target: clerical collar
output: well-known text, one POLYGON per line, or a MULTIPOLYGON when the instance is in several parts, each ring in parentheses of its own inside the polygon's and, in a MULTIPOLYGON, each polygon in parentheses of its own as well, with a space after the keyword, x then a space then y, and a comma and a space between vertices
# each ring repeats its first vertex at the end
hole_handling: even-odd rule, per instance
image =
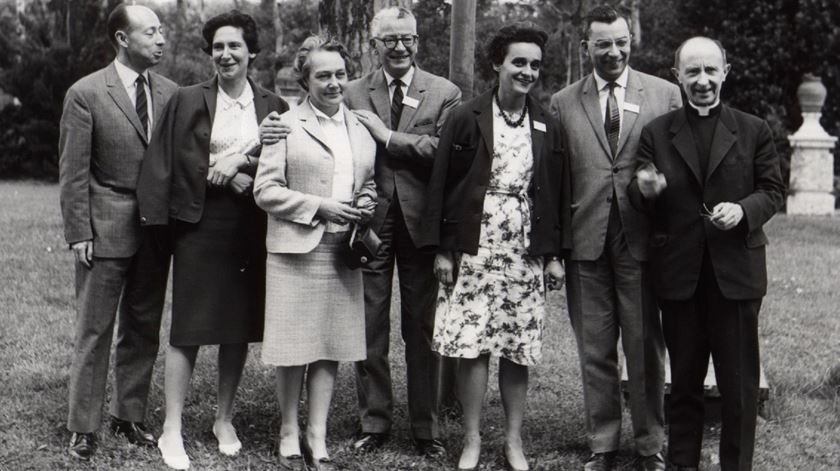
POLYGON ((689 100, 688 101, 690 108, 694 110, 696 115, 703 117, 718 114, 720 111, 720 99, 718 96, 715 101, 712 105, 706 106, 698 106, 694 104, 689 100))

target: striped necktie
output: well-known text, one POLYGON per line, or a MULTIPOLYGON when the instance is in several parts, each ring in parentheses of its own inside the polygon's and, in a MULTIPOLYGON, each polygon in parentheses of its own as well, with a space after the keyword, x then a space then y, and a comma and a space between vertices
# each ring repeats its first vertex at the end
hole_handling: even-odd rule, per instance
POLYGON ((403 100, 404 96, 401 88, 403 84, 400 79, 395 79, 391 82, 394 86, 394 91, 391 104, 391 130, 397 130, 399 123, 401 114, 403 107, 403 100))
POLYGON ((615 95, 614 90, 617 85, 615 82, 608 82, 609 92, 605 115, 605 130, 612 156, 616 156, 618 146, 620 129, 620 112, 615 95))
POLYGON ((148 136, 148 109, 147 98, 145 88, 146 79, 143 74, 139 74, 135 82, 136 88, 136 98, 135 105, 137 114, 143 127, 144 132, 147 138, 148 136))

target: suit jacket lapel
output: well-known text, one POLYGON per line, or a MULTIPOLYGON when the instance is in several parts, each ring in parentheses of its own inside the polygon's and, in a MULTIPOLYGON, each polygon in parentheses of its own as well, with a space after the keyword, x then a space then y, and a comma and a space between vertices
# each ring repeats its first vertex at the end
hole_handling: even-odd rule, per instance
POLYGON ((493 117, 492 106, 493 94, 491 90, 476 100, 473 111, 477 115, 476 118, 486 149, 487 156, 492 160, 494 143, 493 138, 493 117))
MULTIPOLYGON (((540 108, 532 106, 533 102, 529 96, 527 99, 529 103, 528 106, 530 117, 530 131, 532 143, 533 169, 537 169, 540 168, 541 153, 543 147, 543 143, 545 132, 534 129, 534 121, 540 122, 546 125, 546 120, 540 108)), ((543 128, 547 131, 547 127, 543 128)))
POLYGON ((426 94, 427 86, 424 73, 416 65, 413 78, 409 86, 406 96, 416 99, 418 103, 415 107, 408 106, 404 104, 401 113, 398 127, 398 131, 403 132, 413 124, 416 113, 422 104, 426 94))
MULTIPOLYGON (((625 109, 622 114, 621 131, 616 155, 620 156, 623 148, 627 142, 629 137, 632 133, 638 117, 644 105, 644 88, 635 71, 628 69, 628 81, 624 101, 625 105, 629 103, 637 105, 639 113, 629 112, 625 109)), ((630 158, 636 157, 631 155, 630 158)))
POLYGON ((307 100, 298 106, 298 117, 301 123, 302 128, 324 147, 331 156, 332 154, 326 140, 326 138, 315 114, 311 107, 311 105, 307 100))
POLYGON ((126 116, 129 121, 134 127, 145 143, 148 143, 148 137, 138 116, 135 107, 132 103, 116 70, 116 66, 112 63, 106 68, 105 77, 107 91, 118 107, 126 116))
POLYGON ((604 128, 604 121, 601 110, 597 88, 594 75, 590 74, 589 78, 582 86, 580 99, 583 107, 598 140, 604 150, 604 154, 608 159, 612 160, 611 153, 604 128))
POLYGON ((204 88, 203 93, 208 112, 210 123, 210 129, 212 129, 215 116, 218 84, 216 76, 214 78, 201 84, 204 88))
POLYGON ((716 127, 713 141, 711 146, 708 167, 706 174, 706 181, 708 181, 710 176, 717 168, 736 141, 737 126, 733 117, 731 111, 728 107, 721 105, 720 115, 716 127))
POLYGON ((165 106, 163 94, 161 87, 161 82, 160 78, 157 74, 150 72, 150 82, 153 98, 152 102, 153 112, 153 125, 155 125, 162 119, 163 111, 165 106))
POLYGON ((366 167, 362 161, 356 156, 363 155, 361 150, 365 143, 364 137, 368 132, 351 111, 345 107, 344 116, 353 156, 354 180, 354 193, 358 192, 366 181, 366 167))
POLYGON ((670 128, 670 132, 675 136, 672 139, 672 143, 688 166, 691 170, 697 181, 702 187, 702 181, 698 155, 693 133, 685 115, 686 111, 684 108, 674 115, 674 119, 670 128))
POLYGON ((390 114, 390 101, 388 88, 388 84, 386 83, 384 74, 380 68, 376 73, 372 74, 368 87, 370 92, 371 100, 378 116, 380 117, 389 129, 391 129, 390 114))
POLYGON ((268 99, 269 93, 268 91, 258 86, 249 78, 248 80, 254 95, 254 99, 255 111, 258 125, 260 124, 270 111, 268 99))

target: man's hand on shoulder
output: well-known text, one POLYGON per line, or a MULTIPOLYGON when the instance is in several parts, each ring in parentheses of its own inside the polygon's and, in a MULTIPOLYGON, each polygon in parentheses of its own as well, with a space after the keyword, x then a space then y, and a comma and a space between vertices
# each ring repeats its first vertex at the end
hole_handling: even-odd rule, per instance
POLYGON ((272 111, 262 121, 259 126, 260 142, 265 145, 269 145, 274 144, 287 137, 291 130, 291 128, 288 124, 281 122, 280 114, 276 111, 272 111))
POLYGON ((372 136, 378 143, 385 144, 387 143, 390 131, 378 115, 368 110, 363 110, 353 110, 353 112, 357 118, 368 130, 372 136))

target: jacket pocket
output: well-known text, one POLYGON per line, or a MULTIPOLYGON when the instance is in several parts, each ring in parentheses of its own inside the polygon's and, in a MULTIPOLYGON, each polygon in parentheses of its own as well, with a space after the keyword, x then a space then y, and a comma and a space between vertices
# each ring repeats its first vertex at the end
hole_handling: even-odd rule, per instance
POLYGON ((748 234, 745 240, 745 244, 747 248, 755 248, 767 245, 768 240, 763 230, 759 229, 748 234))

